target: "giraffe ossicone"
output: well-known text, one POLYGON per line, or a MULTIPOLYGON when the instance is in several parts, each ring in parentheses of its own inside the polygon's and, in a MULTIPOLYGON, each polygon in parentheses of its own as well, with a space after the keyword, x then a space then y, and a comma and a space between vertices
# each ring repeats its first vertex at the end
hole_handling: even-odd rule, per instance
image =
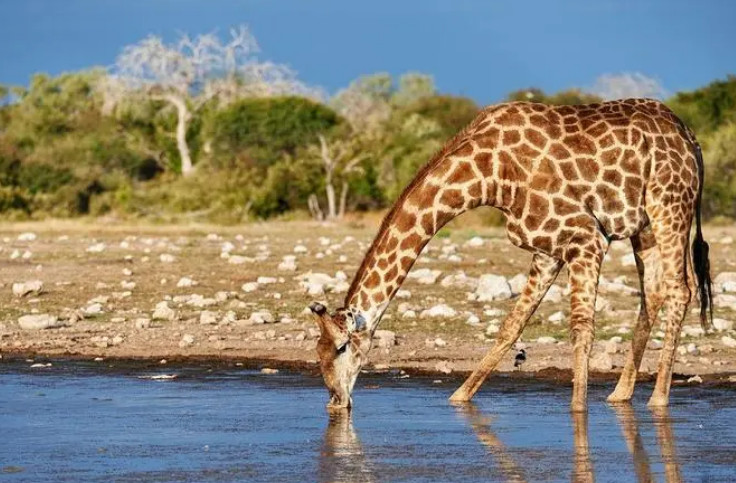
POLYGON ((630 353, 617 387, 609 401, 630 400, 641 359, 653 323, 662 307, 666 309, 666 329, 655 388, 649 405, 667 405, 675 351, 692 287, 700 294, 701 321, 706 327, 711 304, 707 243, 703 240, 700 215, 703 181, 702 153, 693 133, 661 102, 649 99, 630 99, 580 106, 553 106, 520 102, 489 106, 451 140, 420 170, 385 217, 349 288, 343 307, 330 314, 322 304, 313 306, 321 334, 317 348, 322 373, 330 394, 330 407, 350 407, 353 387, 371 346, 371 337, 391 301, 427 242, 448 222, 465 211, 484 205, 495 207, 505 215, 509 241, 534 254, 529 278, 515 305, 502 324, 496 342, 475 371, 451 397, 453 401, 469 401, 517 339, 564 264, 568 267, 571 290, 570 334, 573 347, 573 412, 587 408, 588 361, 593 341, 595 304, 601 263, 611 241, 631 238, 642 288, 641 310, 630 353), (692 258, 687 250, 693 217, 697 222, 692 258))

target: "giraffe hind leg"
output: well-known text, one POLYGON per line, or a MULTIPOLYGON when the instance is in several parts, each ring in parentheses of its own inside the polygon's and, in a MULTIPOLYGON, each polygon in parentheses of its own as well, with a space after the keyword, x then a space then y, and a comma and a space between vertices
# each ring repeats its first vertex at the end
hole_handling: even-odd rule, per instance
POLYGON ((628 353, 624 367, 615 390, 608 398, 609 403, 617 403, 629 401, 633 394, 637 373, 639 369, 652 327, 662 306, 663 298, 661 294, 661 258, 652 230, 648 228, 631 238, 640 282, 641 298, 640 312, 635 330, 631 351, 628 353))
POLYGON ((471 399, 481 386, 484 381, 520 336, 523 329, 557 276, 562 266, 562 262, 546 255, 534 254, 529 278, 514 308, 505 319, 497 336, 495 344, 483 359, 478 367, 455 392, 449 400, 456 402, 467 402, 471 399))

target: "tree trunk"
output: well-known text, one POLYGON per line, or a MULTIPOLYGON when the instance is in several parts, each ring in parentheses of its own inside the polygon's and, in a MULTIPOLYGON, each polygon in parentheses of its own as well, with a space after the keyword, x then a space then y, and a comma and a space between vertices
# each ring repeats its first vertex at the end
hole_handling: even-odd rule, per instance
POLYGON ((328 205, 328 219, 334 219, 337 217, 335 191, 331 179, 328 178, 326 185, 326 190, 328 205))
POLYGON ((347 181, 343 181, 342 186, 340 197, 340 202, 338 218, 342 219, 344 217, 346 210, 346 206, 348 190, 349 186, 347 181))
POLYGON ((187 176, 191 174, 194 169, 191 156, 186 138, 188 123, 191 117, 186 103, 183 99, 170 95, 165 98, 177 108, 177 123, 176 132, 177 148, 179 152, 181 160, 181 169, 182 175, 187 176))
POLYGON ((316 195, 312 193, 308 198, 308 204, 309 210, 313 218, 318 221, 323 221, 324 215, 321 209, 316 195))

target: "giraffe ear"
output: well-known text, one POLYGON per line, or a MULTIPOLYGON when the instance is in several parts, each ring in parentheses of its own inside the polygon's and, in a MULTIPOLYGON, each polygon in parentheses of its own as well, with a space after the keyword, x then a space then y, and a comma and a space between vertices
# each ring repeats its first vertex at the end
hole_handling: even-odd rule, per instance
POLYGON ((312 312, 319 317, 321 317, 325 315, 327 311, 326 307, 322 304, 318 302, 313 302, 309 307, 312 312))

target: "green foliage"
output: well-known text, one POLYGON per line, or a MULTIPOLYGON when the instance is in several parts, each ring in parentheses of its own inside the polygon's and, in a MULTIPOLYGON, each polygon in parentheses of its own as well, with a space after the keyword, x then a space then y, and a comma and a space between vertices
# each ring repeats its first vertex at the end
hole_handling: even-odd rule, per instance
POLYGON ((399 112, 399 116, 406 117, 415 114, 434 121, 438 124, 441 132, 440 136, 449 139, 471 122, 478 114, 480 110, 476 103, 471 99, 464 97, 459 97, 447 95, 437 95, 420 98, 399 112))
POLYGON ((736 218, 736 122, 722 126, 711 135, 704 139, 705 148, 703 153, 706 171, 703 199, 703 208, 706 216, 710 217, 718 215, 736 218))
POLYGON ((225 165, 246 152, 255 165, 267 166, 275 162, 285 155, 295 155, 297 148, 316 143, 318 134, 324 134, 335 128, 340 122, 338 115, 330 108, 307 99, 298 97, 276 97, 272 98, 257 98, 241 100, 214 114, 207 128, 207 134, 211 141, 214 152, 213 159, 218 160, 225 158, 225 165))
POLYGON ((667 101, 668 106, 680 116, 686 124, 692 128, 698 135, 702 136, 713 132, 723 125, 729 123, 736 123, 736 76, 731 75, 725 80, 717 80, 702 88, 689 92, 679 92, 667 101))
MULTIPOLYGON (((230 223, 307 213, 307 199, 314 194, 325 208, 327 167, 332 159, 332 182, 338 202, 344 186, 348 186, 347 211, 381 209, 390 204, 447 140, 473 120, 481 110, 471 99, 438 94, 430 76, 411 72, 394 81, 387 73, 361 77, 333 98, 329 106, 301 97, 243 98, 230 102, 198 104, 196 99, 186 100, 191 112, 186 138, 193 158, 198 161, 192 175, 182 177, 175 135, 177 112, 168 102, 134 94, 111 109, 99 88, 105 72, 91 70, 57 76, 35 75, 27 88, 0 87, 0 215, 8 219, 114 214, 158 220, 201 220, 230 223), (325 138, 326 157, 318 138, 321 134, 325 138)), ((736 217, 736 77, 729 77, 692 92, 675 94, 667 103, 695 130, 704 148, 706 175, 704 210, 707 217, 736 217)), ((537 101, 552 104, 579 104, 601 101, 598 97, 573 88, 552 94, 533 88, 511 92, 507 100, 537 101)), ((473 223, 498 224, 504 220, 498 210, 475 210, 473 223)))
POLYGON ((546 94, 543 90, 536 88, 530 88, 514 91, 507 96, 507 101, 517 101, 536 102, 553 105, 578 105, 600 102, 603 100, 598 96, 585 92, 576 88, 560 91, 551 95, 546 94))

